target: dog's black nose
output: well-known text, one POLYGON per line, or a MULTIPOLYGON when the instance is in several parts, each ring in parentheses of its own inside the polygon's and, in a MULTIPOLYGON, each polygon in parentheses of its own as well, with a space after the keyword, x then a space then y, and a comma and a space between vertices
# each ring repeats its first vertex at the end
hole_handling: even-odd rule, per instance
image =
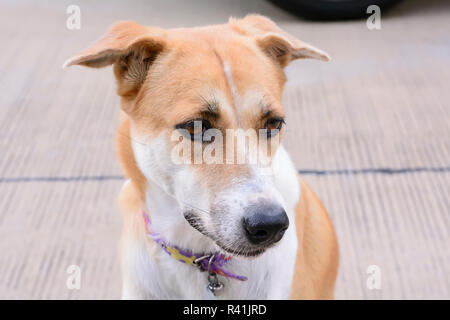
POLYGON ((243 220, 243 225, 246 232, 246 235, 249 241, 254 244, 264 244, 275 243, 281 239, 289 225, 289 219, 284 209, 278 205, 270 204, 256 204, 246 209, 246 215, 243 220))

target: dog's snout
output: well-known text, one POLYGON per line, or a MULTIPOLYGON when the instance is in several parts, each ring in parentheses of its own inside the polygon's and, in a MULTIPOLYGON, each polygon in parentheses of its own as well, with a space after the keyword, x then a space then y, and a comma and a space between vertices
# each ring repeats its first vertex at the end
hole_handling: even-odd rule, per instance
POLYGON ((247 213, 243 220, 243 224, 248 240, 253 244, 266 244, 278 242, 283 236, 289 225, 289 220, 285 211, 281 206, 268 204, 260 205, 257 204, 247 209, 247 213))

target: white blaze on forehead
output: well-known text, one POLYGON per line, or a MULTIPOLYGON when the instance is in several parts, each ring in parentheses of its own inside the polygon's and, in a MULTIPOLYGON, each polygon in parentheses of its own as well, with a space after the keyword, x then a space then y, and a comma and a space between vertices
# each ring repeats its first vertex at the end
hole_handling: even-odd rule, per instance
POLYGON ((232 74, 231 66, 229 62, 225 61, 223 66, 227 81, 230 88, 232 94, 233 104, 237 109, 240 104, 241 99, 238 93, 232 74))
POLYGON ((261 106, 264 105, 264 95, 257 90, 253 89, 249 90, 245 93, 243 97, 240 96, 233 78, 231 66, 229 62, 225 61, 223 65, 224 70, 229 87, 231 91, 233 101, 232 102, 236 110, 237 118, 237 123, 240 125, 242 117, 247 116, 257 116, 261 111, 261 106), (243 114, 249 112, 249 115, 243 114))

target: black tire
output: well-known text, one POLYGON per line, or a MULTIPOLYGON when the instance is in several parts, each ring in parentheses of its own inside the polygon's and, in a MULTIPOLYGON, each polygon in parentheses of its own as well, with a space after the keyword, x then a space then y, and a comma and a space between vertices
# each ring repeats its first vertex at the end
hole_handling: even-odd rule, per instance
POLYGON ((317 20, 330 20, 353 19, 369 16, 366 12, 368 6, 373 5, 378 5, 382 11, 382 13, 401 0, 269 0, 274 4, 287 11, 294 14, 305 18, 317 20))

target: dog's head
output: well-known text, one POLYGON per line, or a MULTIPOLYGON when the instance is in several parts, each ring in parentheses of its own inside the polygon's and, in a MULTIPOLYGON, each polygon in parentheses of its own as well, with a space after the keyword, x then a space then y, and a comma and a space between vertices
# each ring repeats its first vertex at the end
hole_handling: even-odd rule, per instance
POLYGON ((326 61, 330 59, 324 52, 296 39, 282 30, 270 20, 261 16, 251 15, 240 20, 230 19, 229 24, 197 28, 164 30, 157 28, 141 26, 133 22, 121 22, 114 25, 105 36, 79 55, 67 61, 66 65, 81 65, 98 68, 113 64, 123 108, 130 118, 134 154, 139 168, 152 184, 156 184, 175 197, 186 220, 196 229, 213 240, 222 250, 237 255, 256 256, 280 240, 289 224, 284 201, 274 185, 274 164, 284 124, 284 115, 281 100, 285 77, 283 69, 291 60, 302 58, 312 58, 326 61))

